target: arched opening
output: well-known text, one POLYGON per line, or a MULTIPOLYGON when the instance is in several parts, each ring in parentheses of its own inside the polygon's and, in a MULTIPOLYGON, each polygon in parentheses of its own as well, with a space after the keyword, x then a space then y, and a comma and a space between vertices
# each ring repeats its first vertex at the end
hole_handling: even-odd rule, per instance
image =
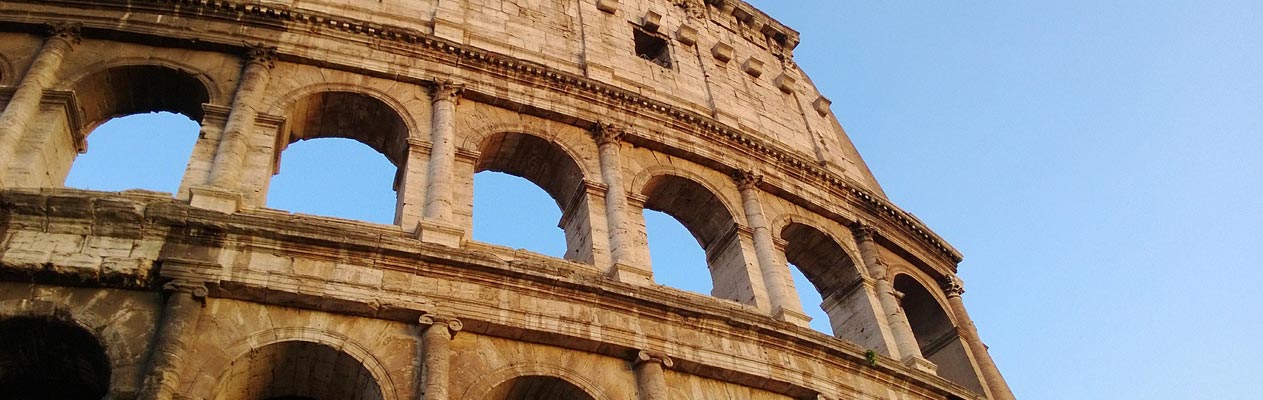
POLYGON ((294 102, 288 109, 280 143, 284 144, 278 151, 278 176, 273 178, 268 198, 268 207, 384 223, 394 221, 395 208, 399 203, 399 196, 387 193, 386 189, 397 190, 399 170, 407 160, 409 129, 400 115, 386 103, 369 95, 352 92, 331 91, 310 94, 294 102), (364 145, 381 156, 374 155, 356 144, 337 140, 324 140, 296 145, 299 141, 325 138, 349 139, 364 145), (297 164, 297 168, 290 168, 289 163, 297 164), (382 155, 389 164, 381 162, 382 155))
POLYGON ((38 152, 30 152, 24 156, 39 158, 14 163, 21 168, 29 168, 28 185, 66 186, 99 190, 145 189, 175 193, 186 170, 193 147, 198 137, 203 114, 203 104, 210 101, 209 93, 203 82, 187 72, 162 66, 137 65, 107 68, 87 76, 73 85, 83 119, 81 126, 47 124, 44 129, 53 129, 63 126, 70 131, 64 133, 49 131, 29 136, 38 152), (77 134, 90 131, 84 144, 77 134), (78 151, 87 151, 79 157, 78 151))
POLYGON ((103 398, 108 392, 111 372, 109 362, 104 350, 94 335, 80 327, 60 321, 46 318, 18 317, 0 321, 0 392, 5 399, 25 400, 44 399, 97 400, 103 398))
MULTIPOLYGON (((593 263, 593 253, 587 191, 582 170, 570 155, 557 144, 533 135, 517 133, 499 133, 484 139, 478 148, 480 156, 475 166, 475 173, 498 172, 522 178, 540 188, 550 197, 561 212, 556 225, 564 232, 565 242, 564 259, 588 263, 593 263)), ((512 192, 493 190, 494 194, 506 197, 492 199, 502 207, 510 207, 521 213, 532 213, 536 208, 518 208, 521 204, 512 192)), ((475 213, 475 235, 481 237, 478 227, 492 225, 498 227, 493 229, 515 229, 508 226, 525 220, 520 218, 498 221, 490 221, 475 213)), ((497 178, 475 180, 475 203, 485 203, 486 194, 481 194, 479 183, 495 183, 497 178)), ((530 232, 544 232, 550 230, 539 227, 530 228, 530 232)))
POLYGON ((165 112, 132 115, 112 119, 98 126, 87 138, 87 152, 77 157, 65 180, 65 187, 106 191, 119 191, 133 189, 142 189, 173 193, 177 192, 200 128, 198 123, 183 115, 165 112))
POLYGON ((524 376, 515 378, 500 384, 493 389, 486 400, 594 400, 593 397, 577 386, 560 378, 545 376, 524 376))
POLYGON ((665 213, 646 209, 643 213, 648 244, 650 249, 651 265, 655 266, 654 280, 658 283, 676 288, 709 295, 714 291, 709 272, 695 266, 707 264, 704 250, 696 244, 696 240, 686 227, 673 217, 665 213))
MULTIPOLYGON (((882 348, 884 341, 881 335, 876 311, 877 303, 869 291, 862 283, 862 276, 856 264, 838 242, 819 229, 800 223, 791 223, 782 230, 780 236, 785 242, 786 261, 798 268, 814 290, 821 302, 819 307, 827 315, 831 330, 837 337, 849 340, 868 348, 882 348)), ((800 293, 810 291, 804 286, 798 286, 800 293)))
POLYGON ((388 160, 375 150, 354 140, 337 138, 330 138, 293 143, 286 149, 279 173, 271 180, 267 207, 283 210, 385 224, 392 224, 395 216, 396 195, 392 187, 396 171, 388 160), (336 168, 329 167, 336 164, 336 168))
POLYGON ((473 240, 529 250, 553 257, 564 258, 567 253, 565 233, 556 223, 562 218, 562 213, 550 196, 536 185, 525 179, 508 174, 489 171, 484 171, 474 175, 473 240))
POLYGON ((232 361, 221 381, 215 399, 220 400, 296 400, 300 399, 317 400, 381 400, 383 396, 380 386, 369 370, 358 360, 346 353, 324 344, 299 341, 286 341, 267 345, 254 349, 232 361))
POLYGON ((680 222, 690 233, 703 250, 713 285, 712 296, 736 301, 746 304, 754 304, 755 300, 735 221, 730 211, 717 196, 697 182, 674 175, 660 175, 650 179, 640 193, 646 197, 644 209, 662 212, 680 222))
POLYGON ((800 301, 803 306, 803 312, 812 319, 809 323, 810 328, 819 332, 830 334, 836 334, 831 324, 830 319, 824 308, 822 295, 817 291, 803 272, 801 268, 792 263, 788 263, 789 268, 792 280, 800 301), (813 307, 809 305, 818 304, 819 306, 813 307))
POLYGON ((903 294, 901 304, 923 356, 937 366, 937 375, 980 393, 984 392, 963 341, 956 328, 941 305, 925 287, 913 277, 901 273, 894 279, 894 289, 903 294))

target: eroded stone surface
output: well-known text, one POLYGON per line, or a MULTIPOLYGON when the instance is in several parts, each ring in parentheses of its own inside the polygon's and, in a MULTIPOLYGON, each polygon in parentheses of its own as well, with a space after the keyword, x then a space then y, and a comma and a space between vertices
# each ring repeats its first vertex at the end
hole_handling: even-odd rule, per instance
MULTIPOLYGON (((108 391, 113 398, 263 399, 286 396, 370 399, 901 399, 1012 398, 960 303, 954 266, 961 256, 921 224, 889 203, 820 95, 791 59, 798 34, 740 1, 664 0, 357 1, 221 2, 105 0, 89 11, 64 1, 13 2, 0 8, 0 156, 0 320, 31 318, 97 339, 109 365, 108 391), (398 168, 396 225, 379 225, 288 213, 262 208, 281 153, 293 141, 322 137, 357 139, 385 155, 398 168), (60 188, 90 129, 111 117, 149 111, 176 111, 199 121, 201 129, 178 193, 103 193, 60 188), (520 175, 544 189, 561 207, 568 248, 564 260, 471 241, 473 174, 485 169, 520 175), (642 214, 644 209, 661 210, 684 222, 704 248, 716 289, 709 297, 654 285, 642 214), (786 264, 797 263, 822 295, 836 338, 808 330, 786 264)), ((18 359, 13 365, 40 369, 40 360, 18 359)))

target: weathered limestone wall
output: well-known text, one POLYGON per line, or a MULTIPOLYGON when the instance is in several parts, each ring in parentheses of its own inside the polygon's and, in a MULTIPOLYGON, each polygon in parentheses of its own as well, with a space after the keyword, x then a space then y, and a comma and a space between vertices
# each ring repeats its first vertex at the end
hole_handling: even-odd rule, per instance
MULTIPOLYGON (((111 370, 110 391, 119 398, 130 398, 136 395, 147 372, 145 362, 149 354, 149 347, 158 321, 161 305, 160 296, 155 292, 93 288, 82 288, 62 286, 0 281, 0 320, 16 317, 34 317, 61 320, 92 332, 103 343, 111 370)), ((9 251, 5 252, 7 260, 9 251)))
MULTIPOLYGON (((76 323, 83 296, 149 298, 114 311, 115 318, 150 318, 149 331, 100 339, 113 361, 116 347, 155 349, 129 351, 108 390, 120 398, 218 398, 229 392, 260 399, 281 395, 365 399, 504 398, 536 386, 563 399, 682 398, 1011 398, 961 304, 955 265, 961 257, 914 218, 889 204, 816 89, 791 60, 797 34, 741 2, 641 0, 519 1, 446 0, 361 2, 319 0, 215 3, 105 0, 89 11, 67 2, 21 0, 0 5, 0 104, 0 154, 15 154, 0 160, 0 281, 75 293, 39 304, 98 338, 103 323, 76 323), (267 190, 290 142, 328 137, 352 138, 380 152, 397 167, 395 225, 376 225, 266 209, 267 190), (154 111, 176 111, 201 123, 201 129, 178 193, 127 192, 114 194, 58 189, 89 131, 112 117, 154 111), (547 191, 562 211, 568 249, 564 260, 472 241, 473 175, 486 169, 524 177, 547 191), (685 223, 707 253, 714 288, 710 297, 654 285, 643 219, 644 209, 662 210, 685 223), (786 264, 796 261, 823 297, 835 337, 810 332, 786 264), (636 31, 647 45, 664 44, 670 64, 637 56, 636 31), (355 383, 303 386, 291 378, 310 375, 313 381, 355 383)), ((26 289, 0 316, 38 315, 30 305, 45 293, 26 289)))
MULTIPOLYGON (((635 382, 630 361, 641 348, 664 352, 675 360, 666 379, 667 388, 691 392, 719 385, 725 395, 761 397, 760 390, 796 398, 811 392, 860 394, 897 380, 909 398, 940 398, 941 393, 970 397, 939 378, 918 373, 880 355, 878 368, 862 366, 862 348, 751 314, 749 307, 668 288, 640 288, 600 278, 599 272, 559 260, 489 247, 454 249, 422 244, 404 233, 369 224, 287 215, 261 210, 226 216, 143 194, 105 195, 80 191, 20 192, 9 190, 0 200, 5 206, 0 263, 7 276, 24 275, 51 282, 79 282, 132 289, 72 289, 78 293, 122 293, 150 299, 144 305, 111 307, 108 315, 145 311, 150 319, 159 306, 150 281, 171 281, 208 288, 198 323, 183 342, 198 361, 184 365, 176 394, 206 399, 230 385, 249 385, 225 374, 252 370, 238 366, 247 354, 268 354, 269 345, 296 340, 339 349, 370 372, 386 398, 410 398, 418 367, 419 315, 439 315, 460 320, 466 328, 452 340, 452 371, 501 371, 512 364, 519 374, 549 372, 612 399, 625 397, 635 382), (527 371, 516 360, 534 360, 539 369, 527 371), (686 374, 718 382, 695 384, 686 374)), ((486 374, 455 374, 449 388, 454 396, 478 385, 467 380, 486 374)), ((101 338, 107 349, 123 344, 149 348, 131 335, 101 338)), ((40 300, 39 291, 5 290, 15 301, 40 300)), ((83 299, 55 297, 52 307, 82 307, 83 299)), ((138 354, 127 362, 144 364, 147 354, 138 354)))

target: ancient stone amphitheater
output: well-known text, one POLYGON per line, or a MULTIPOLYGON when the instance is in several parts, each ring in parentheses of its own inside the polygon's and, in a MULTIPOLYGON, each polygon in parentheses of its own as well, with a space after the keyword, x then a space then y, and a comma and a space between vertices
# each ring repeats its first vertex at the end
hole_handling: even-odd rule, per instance
POLYGON ((964 309, 955 269, 962 256, 916 219, 890 203, 829 109, 830 105, 792 61, 798 33, 738 0, 6 0, 0 3, 0 343, 0 398, 473 400, 540 399, 1009 399, 1013 398, 964 309), (295 214, 263 207, 281 153, 294 141, 328 137, 352 138, 382 153, 396 168, 396 224, 387 225, 295 214), (66 175, 93 129, 111 118, 155 111, 176 112, 201 123, 178 193, 88 191, 63 188, 66 175), (473 174, 487 170, 520 176, 543 188, 559 206, 568 249, 563 260, 471 240, 473 174), (714 290, 710 297, 654 284, 642 210, 660 210, 678 219, 704 248, 714 290), (789 262, 799 267, 822 297, 834 335, 811 331, 789 274, 789 262))

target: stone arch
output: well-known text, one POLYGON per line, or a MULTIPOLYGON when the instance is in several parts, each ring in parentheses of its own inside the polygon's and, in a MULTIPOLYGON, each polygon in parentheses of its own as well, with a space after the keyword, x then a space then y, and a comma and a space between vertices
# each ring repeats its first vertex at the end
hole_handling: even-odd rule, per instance
POLYGON ((632 188, 645 199, 642 208, 663 212, 678 220, 693 236, 704 250, 713 285, 712 295, 746 304, 757 305, 754 282, 745 255, 741 238, 743 227, 738 222, 739 214, 723 199, 718 190, 696 175, 675 168, 649 168, 634 179, 632 188))
POLYGON ((567 249, 565 255, 566 259, 590 263, 594 261, 594 248, 592 240, 592 225, 590 215, 592 197, 588 195, 588 172, 573 152, 563 145, 532 132, 504 131, 494 134, 482 136, 482 140, 477 149, 478 158, 474 166, 474 173, 485 171, 502 172, 525 179, 545 191, 555 202, 562 212, 562 218, 558 225, 565 233, 567 249))
POLYGON ((937 366, 937 375, 980 393, 984 391, 967 345, 962 338, 949 310, 931 288, 937 286, 927 286, 919 279, 910 274, 901 272, 894 275, 893 288, 902 294, 900 302, 923 356, 937 366))
POLYGON ((826 313, 835 336, 855 343, 867 348, 882 348, 885 344, 881 334, 882 324, 879 315, 880 304, 859 261, 842 246, 838 237, 807 223, 791 222, 778 227, 778 237, 785 242, 785 256, 787 262, 796 265, 821 296, 822 302, 820 306, 826 313))
POLYGON ((461 397, 462 400, 577 400, 610 400, 603 389, 582 374, 557 366, 538 364, 528 364, 505 367, 484 375, 465 390, 461 397), (529 390, 518 386, 519 383, 536 384, 544 389, 543 394, 560 394, 560 397, 511 397, 515 394, 531 394, 529 390))
POLYGON ((222 98, 219 88, 209 76, 186 64, 160 58, 148 59, 123 58, 92 65, 73 78, 66 81, 75 93, 82 113, 82 124, 72 129, 86 134, 111 118, 147 112, 165 111, 180 114, 200 123, 204 115, 202 105, 222 98))
POLYGON ((216 104, 229 104, 231 100, 231 89, 227 90, 220 85, 220 81, 212 77, 210 72, 186 62, 158 54, 153 56, 143 57, 121 57, 111 58, 86 65, 77 69, 77 73, 63 81, 72 84, 94 74, 111 68, 133 66, 153 66, 176 70, 189 75, 202 83, 208 93, 209 103, 216 104))
MULTIPOLYGON (((112 392, 128 385, 129 376, 125 371, 143 356, 124 344, 135 341, 135 338, 125 337, 112 326, 110 319, 101 317, 89 312, 75 312, 63 305, 46 301, 24 300, 0 301, 0 326, 5 321, 23 320, 30 321, 40 321, 61 327, 63 332, 68 330, 81 332, 80 341, 90 337, 92 342, 99 350, 100 356, 105 362, 104 369, 108 374, 104 378, 106 392, 112 392)), ((18 341, 0 334, 0 347, 18 341)), ((10 368, 6 360, 0 360, 0 375, 10 368)), ((11 351, 0 348, 0 359, 11 351)), ((97 364, 96 369, 101 371, 101 366, 97 364)), ((0 393, 6 393, 0 388, 0 393)))
POLYGON ((0 319, 0 393, 17 398, 56 398, 93 400, 105 397, 109 393, 111 374, 110 362, 103 346, 93 333, 82 327, 58 318, 36 317, 14 317, 0 319))
POLYGON ((369 86, 344 83, 332 82, 306 85, 291 90, 276 98, 266 113, 276 115, 283 115, 305 97, 324 92, 344 92, 355 93, 376 99, 390 108, 399 118, 403 123, 409 135, 420 135, 419 123, 400 99, 389 93, 369 86))
MULTIPOLYGON (((224 387, 234 384, 233 374, 243 372, 235 369, 241 362, 250 360, 265 349, 275 345, 289 343, 290 348, 274 348, 265 351, 276 351, 282 353, 309 353, 313 350, 319 352, 316 356, 328 361, 332 357, 335 364, 353 362, 345 371, 351 372, 356 382, 367 383, 364 379, 372 380, 369 389, 375 384, 377 396, 373 396, 371 390, 349 397, 358 400, 399 400, 396 386, 384 365, 368 348, 335 332, 310 328, 276 328, 255 332, 224 351, 228 359, 219 360, 203 369, 215 375, 200 374, 194 379, 201 380, 214 379, 217 393, 188 393, 196 397, 221 399, 224 387), (354 375, 360 373, 367 375, 354 375)), ((281 396, 314 397, 309 393, 275 394, 281 396)), ((204 386, 192 381, 187 387, 191 389, 204 386)), ((267 399, 261 396, 258 400, 267 399)))
POLYGON ((384 93, 372 89, 343 84, 325 84, 305 87, 291 92, 283 97, 272 110, 287 117, 277 152, 283 152, 287 145, 300 140, 334 137, 352 139, 367 145, 382 154, 398 168, 403 166, 407 158, 408 140, 415 131, 415 124, 404 110, 401 103, 384 93))
MULTIPOLYGON (((586 135, 569 135, 558 132, 547 133, 548 129, 541 129, 528 122, 499 122, 470 128, 468 133, 463 133, 463 138, 457 148, 477 152, 490 137, 507 133, 514 133, 534 136, 550 143, 566 153, 571 160, 577 164, 584 178, 590 180, 599 180, 599 167, 590 161, 595 161, 595 154, 598 150, 590 141, 586 135), (594 157, 583 157, 584 154, 592 154, 594 157)), ((569 124, 564 126, 580 131, 569 124)), ((550 121, 543 124, 551 124, 550 121)))

